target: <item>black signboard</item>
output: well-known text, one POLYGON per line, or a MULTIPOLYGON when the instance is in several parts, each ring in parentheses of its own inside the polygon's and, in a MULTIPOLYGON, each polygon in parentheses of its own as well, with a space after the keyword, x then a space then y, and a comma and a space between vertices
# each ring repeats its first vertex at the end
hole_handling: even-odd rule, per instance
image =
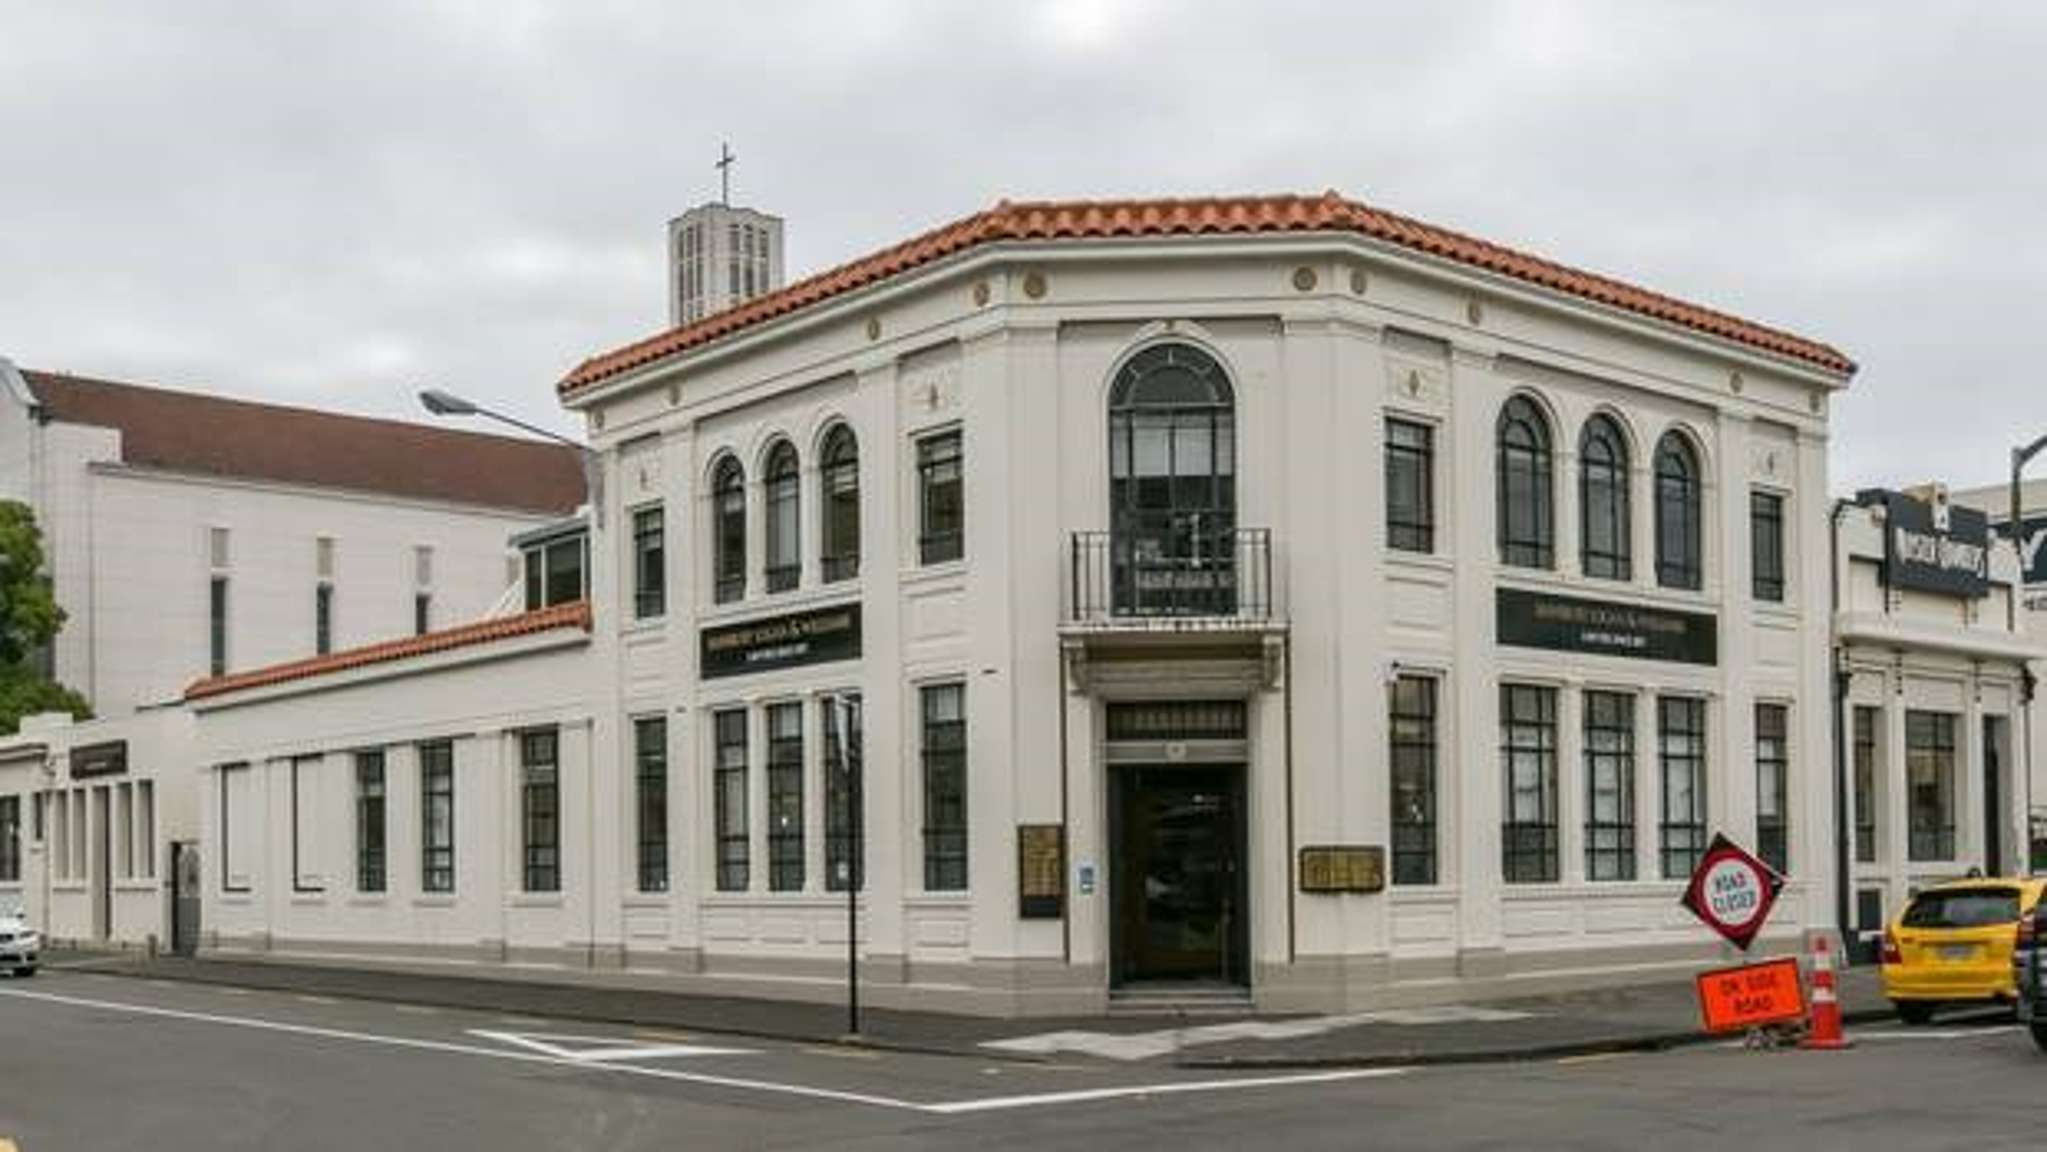
POLYGON ((1893 586, 1970 597, 1988 595, 1988 519, 1981 510, 1942 503, 1937 506, 1894 491, 1878 494, 1886 508, 1885 548, 1887 580, 1893 586))
MULTIPOLYGON (((2022 582, 2029 587, 2047 585, 2047 517, 2035 517, 2022 520, 2022 531, 2018 544, 2023 573, 2022 582)), ((2008 535, 2003 529, 2000 524, 2000 535, 2008 535)))
POLYGON ((700 643, 700 677, 712 679, 805 665, 858 658, 861 653, 861 605, 853 603, 703 630, 700 643))
POLYGON ((128 769, 126 740, 115 740, 71 748, 69 755, 70 774, 73 779, 122 774, 128 769))
POLYGON ((1496 622, 1498 642, 1505 645, 1706 665, 1717 664, 1717 620, 1713 615, 1503 588, 1496 592, 1496 622))

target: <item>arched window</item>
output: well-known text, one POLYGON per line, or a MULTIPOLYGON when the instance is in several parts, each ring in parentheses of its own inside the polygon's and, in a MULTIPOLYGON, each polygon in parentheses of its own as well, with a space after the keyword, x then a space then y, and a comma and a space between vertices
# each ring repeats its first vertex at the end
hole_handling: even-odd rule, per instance
POLYGON ((821 557, 822 579, 827 582, 853 578, 858 575, 860 555, 860 515, 857 441, 850 427, 842 423, 834 425, 827 433, 822 444, 820 474, 823 509, 821 557))
POLYGON ((716 603, 726 603, 741 599, 745 593, 747 537, 745 483, 743 467, 736 458, 727 455, 714 468, 712 488, 713 542, 713 575, 716 603))
POLYGON ((1234 393, 1220 365, 1207 353, 1186 344, 1161 344, 1140 351, 1123 366, 1110 394, 1111 581, 1114 611, 1121 614, 1228 615, 1237 610, 1234 429, 1234 393))
POLYGON ((800 473, 798 455, 790 441, 782 440, 771 446, 765 462, 763 485, 766 543, 764 573, 767 591, 773 593, 795 588, 799 583, 801 568, 800 533, 800 473))
POLYGON ((1548 422, 1536 404, 1525 396, 1514 396, 1503 406, 1496 433, 1497 480, 1497 534, 1501 561, 1509 565, 1547 569, 1553 567, 1554 527, 1551 436, 1548 422))
POLYGON ((1580 468, 1581 566, 1586 576, 1625 581, 1631 578, 1630 484, 1628 450, 1624 437, 1612 417, 1596 414, 1584 426, 1579 447, 1580 468))
POLYGON ((1688 440, 1677 432, 1668 432, 1660 439, 1654 458, 1658 585, 1667 587, 1698 590, 1702 585, 1702 488, 1697 454, 1688 440))

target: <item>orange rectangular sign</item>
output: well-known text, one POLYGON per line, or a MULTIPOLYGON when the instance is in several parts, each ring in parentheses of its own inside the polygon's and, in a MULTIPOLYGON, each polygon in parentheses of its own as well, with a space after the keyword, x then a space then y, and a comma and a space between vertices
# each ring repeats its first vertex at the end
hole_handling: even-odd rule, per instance
POLYGON ((1757 964, 1709 971, 1697 976, 1698 993, 1706 1030, 1713 1033, 1737 1031, 1805 1018, 1806 1009, 1797 960, 1786 958, 1757 964))

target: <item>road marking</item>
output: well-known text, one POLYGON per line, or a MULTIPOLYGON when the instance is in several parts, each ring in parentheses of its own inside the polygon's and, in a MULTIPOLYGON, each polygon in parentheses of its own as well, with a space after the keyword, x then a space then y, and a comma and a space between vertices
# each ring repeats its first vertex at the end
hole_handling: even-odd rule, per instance
POLYGON ((1470 1005, 1446 1005, 1426 1008, 1394 1009, 1338 1015, 1272 1020, 1255 1019, 1127 1033, 1068 1030, 984 1042, 979 1046, 995 1050, 1038 1055, 1074 1052, 1120 1061, 1143 1061, 1195 1046, 1238 1041, 1277 1041, 1310 1037, 1365 1024, 1423 1027, 1454 1024, 1515 1022, 1532 1018, 1529 1012, 1470 1005))
POLYGON ((2007 1025, 1941 1030, 1920 1029, 1875 1031, 1858 1029, 1852 1030, 1847 1034, 1853 1040, 1934 1040, 1947 1041, 2006 1035, 2020 1030, 2020 1025, 2007 1025))
POLYGON ((332 1005, 338 1002, 334 999, 322 996, 307 994, 299 994, 295 998, 302 1002, 323 1005, 332 1005))
POLYGON ((236 987, 221 985, 212 985, 213 990, 223 995, 238 996, 245 996, 250 994, 250 990, 236 987))
POLYGON ((394 1011, 404 1014, 425 1015, 435 1015, 439 1013, 439 1009, 431 1006, 408 1004, 392 1004, 394 1011))
POLYGON ((801 1051, 807 1054, 834 1058, 872 1061, 880 1058, 878 1053, 847 1047, 820 1045, 802 1047, 801 1051))
POLYGON ((1135 1098, 1344 1082, 1400 1076, 1408 1072, 1408 1068, 1368 1068, 1277 1076, 1126 1086, 978 1099, 925 1105, 923 1110, 942 1115, 957 1115, 1064 1104, 1135 1098))
POLYGON ((745 1055, 757 1054, 754 1050, 716 1047, 693 1044, 650 1044, 610 1037, 470 1029, 469 1034, 577 1063, 685 1057, 745 1055))
POLYGON ((1622 1059, 1636 1054, 1629 1052, 1605 1052, 1601 1053, 1590 1053, 1558 1058, 1555 1063, 1562 1066, 1571 1066, 1598 1063, 1622 1059))

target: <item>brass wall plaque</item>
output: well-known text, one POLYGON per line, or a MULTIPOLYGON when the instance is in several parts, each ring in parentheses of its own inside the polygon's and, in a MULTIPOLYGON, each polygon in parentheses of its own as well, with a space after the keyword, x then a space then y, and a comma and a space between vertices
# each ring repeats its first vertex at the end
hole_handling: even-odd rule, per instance
POLYGON ((1299 888, 1304 893, 1376 893, 1385 889, 1383 846, 1328 845, 1302 847, 1299 851, 1299 888))
POLYGON ((1064 827, 1058 824, 1023 824, 1017 828, 1019 917, 1027 919, 1055 919, 1063 916, 1065 885, 1064 827))

